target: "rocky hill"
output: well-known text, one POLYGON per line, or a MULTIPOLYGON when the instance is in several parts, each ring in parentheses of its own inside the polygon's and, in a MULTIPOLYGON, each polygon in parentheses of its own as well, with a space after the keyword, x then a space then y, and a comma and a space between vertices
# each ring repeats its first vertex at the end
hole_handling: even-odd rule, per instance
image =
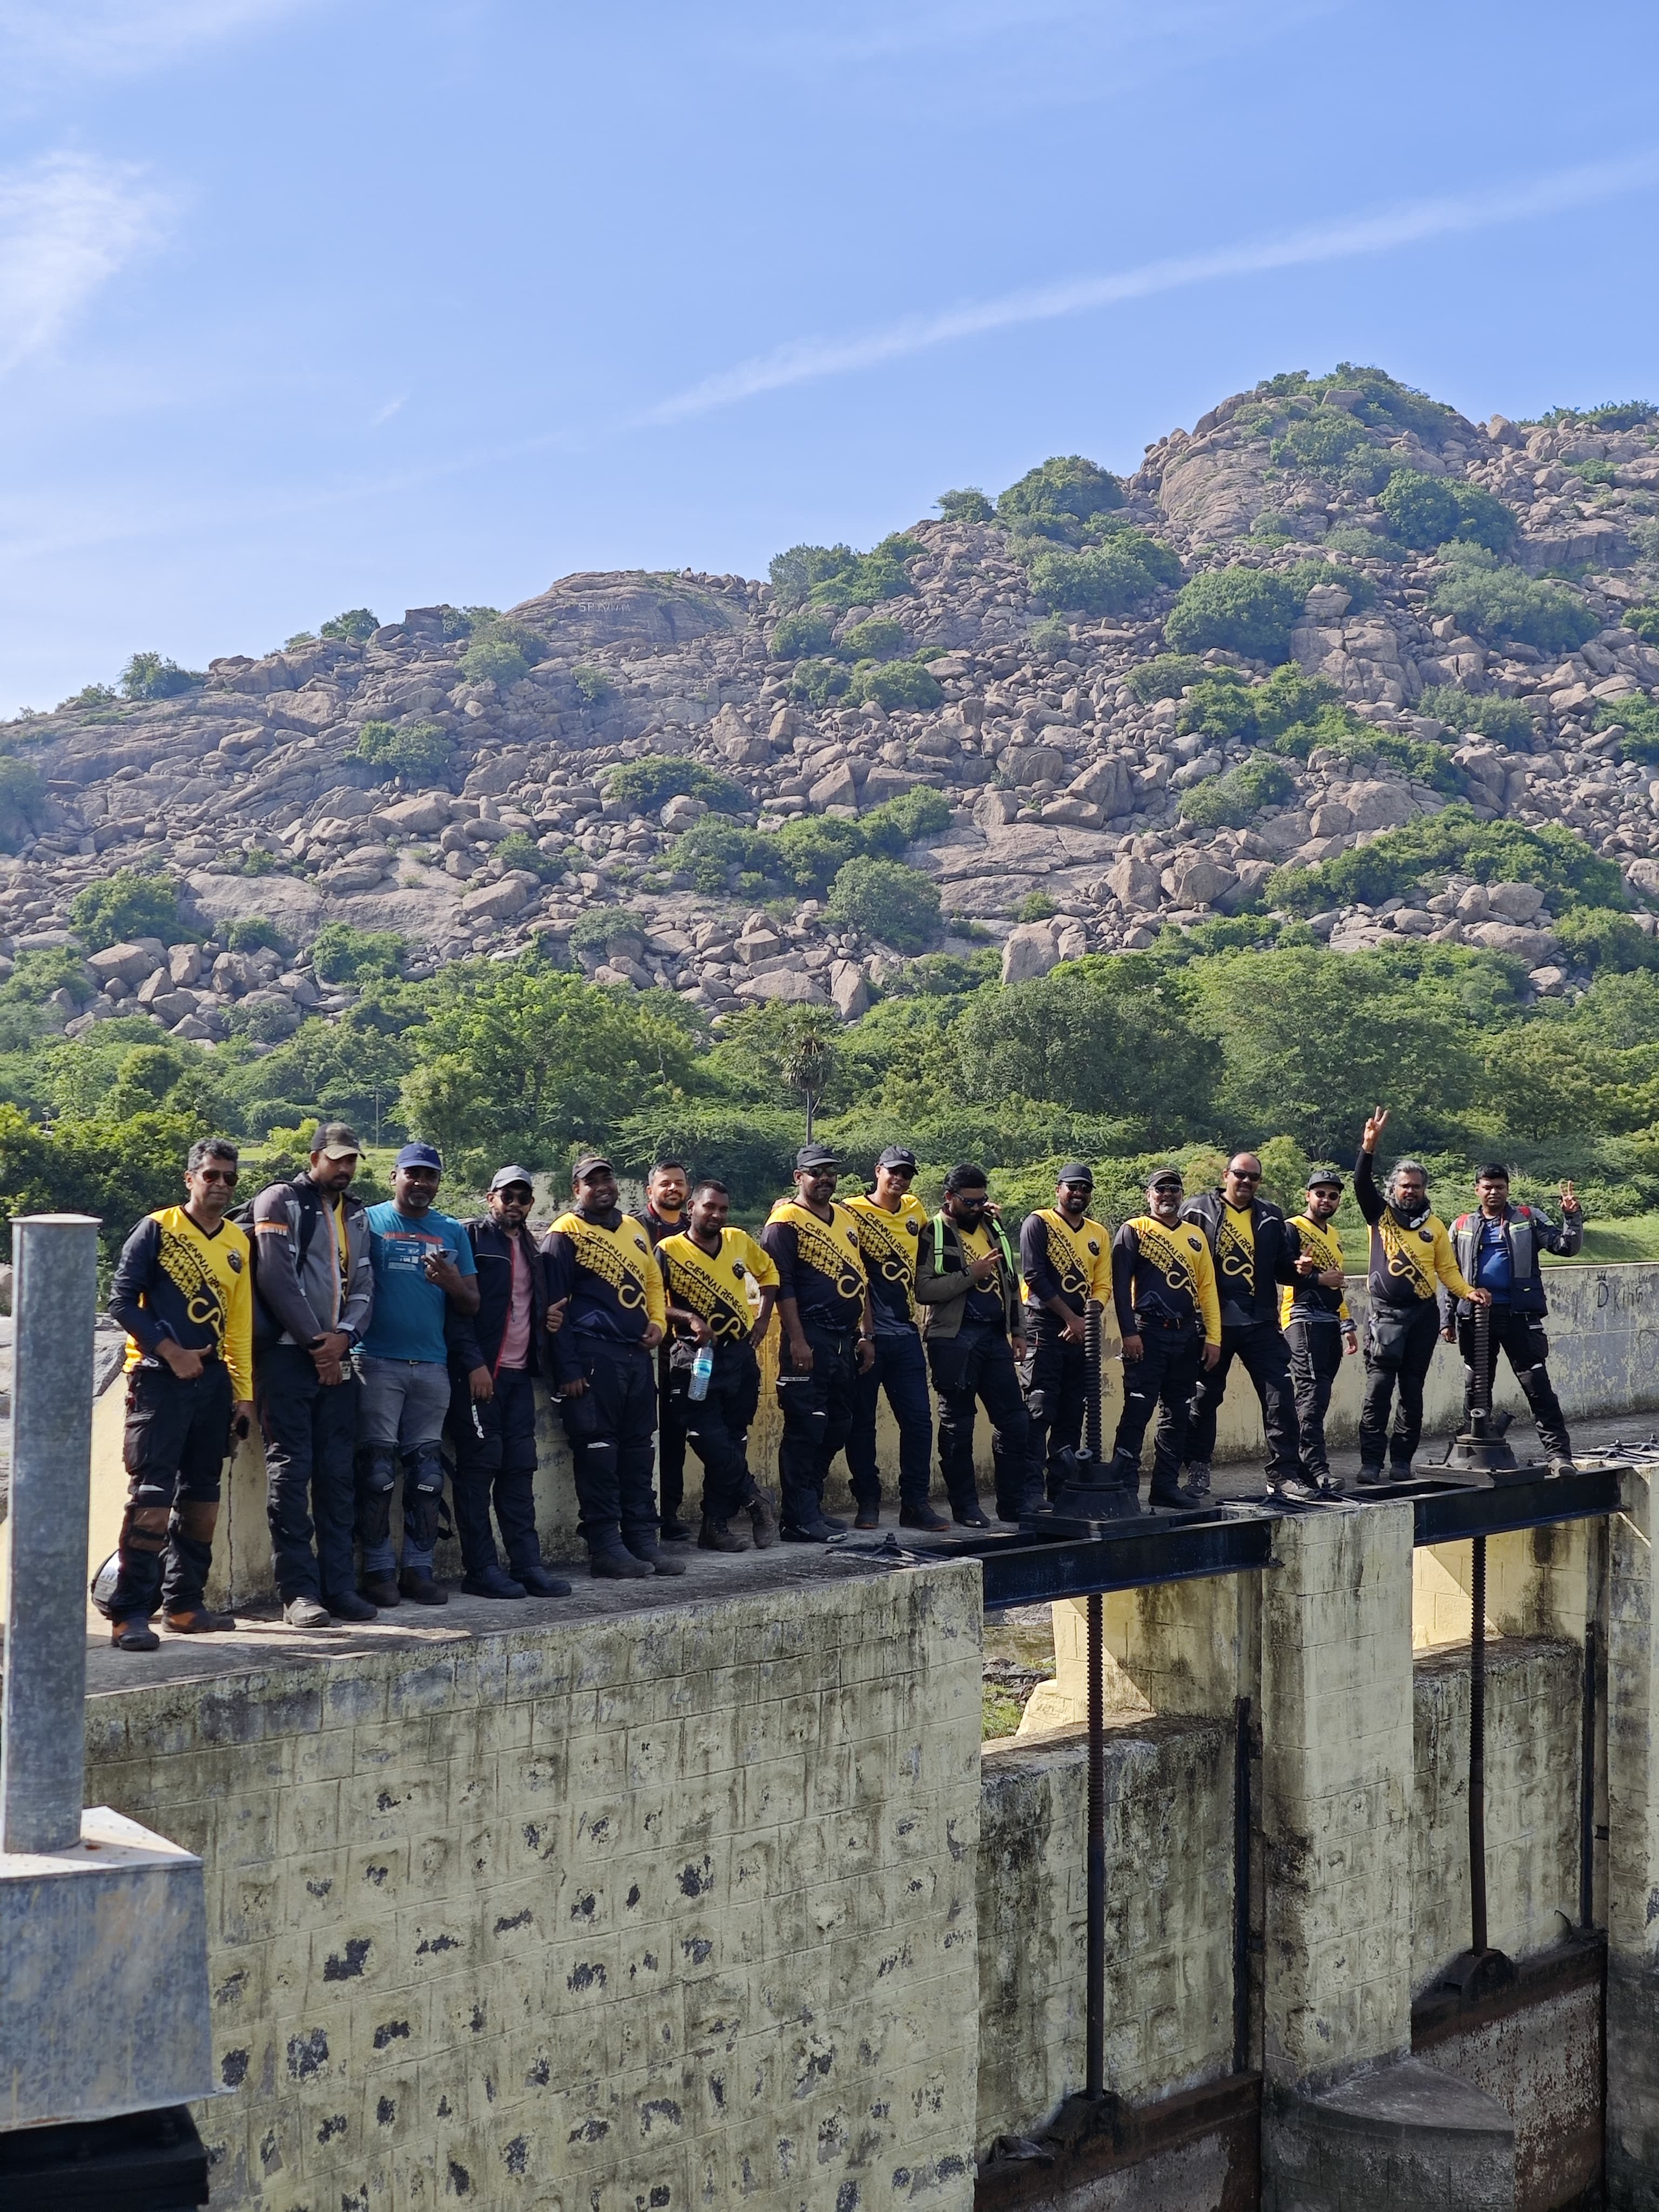
POLYGON ((903 859, 938 889, 948 951, 1000 941, 1011 981, 1087 951, 1144 947, 1158 927, 1288 902, 1339 950, 1400 933, 1486 944, 1524 957, 1539 993, 1575 987, 1546 890, 1447 858, 1387 898, 1291 897, 1284 867, 1314 869, 1450 806, 1531 827, 1561 823, 1620 871, 1638 914, 1659 886, 1659 830, 1644 756, 1659 697, 1659 628, 1642 613, 1659 594, 1659 416, 1634 405, 1525 425, 1472 422, 1371 370, 1278 378, 1160 440, 1121 483, 1085 463, 1048 463, 995 502, 963 493, 873 552, 794 548, 766 582, 708 574, 575 574, 506 613, 417 608, 364 635, 304 640, 260 658, 226 657, 173 696, 120 700, 99 692, 5 726, 10 749, 40 780, 21 795, 0 876, 0 929, 8 953, 67 943, 76 893, 118 866, 177 876, 188 942, 118 945, 94 961, 101 995, 68 1027, 140 1008, 180 1036, 281 1038, 311 1009, 348 1003, 308 956, 325 923, 401 936, 409 973, 553 934, 603 980, 674 989, 713 1015, 763 998, 833 1002, 851 1016, 900 951, 829 889, 781 906, 758 840, 805 817, 855 823, 920 785, 941 795, 903 859), (232 951, 234 923, 268 919, 276 948, 232 951), (619 763, 679 763, 623 789, 607 789, 619 763), (727 854, 709 825, 747 834, 727 854))

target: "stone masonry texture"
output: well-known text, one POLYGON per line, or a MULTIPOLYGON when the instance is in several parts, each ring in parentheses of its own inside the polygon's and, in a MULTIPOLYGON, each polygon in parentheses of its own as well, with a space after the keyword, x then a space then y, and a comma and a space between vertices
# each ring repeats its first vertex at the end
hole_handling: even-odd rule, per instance
POLYGON ((659 2212, 749 2203, 857 2212, 910 2202, 966 2209, 972 2197, 975 2112, 981 1612, 977 1568, 952 1565, 884 1577, 854 1573, 796 1588, 428 1646, 103 1694, 89 1701, 89 1793, 202 1853, 207 1863, 215 2058, 227 2094, 202 2110, 216 2212, 419 2212, 453 2203, 550 2212, 659 2212))

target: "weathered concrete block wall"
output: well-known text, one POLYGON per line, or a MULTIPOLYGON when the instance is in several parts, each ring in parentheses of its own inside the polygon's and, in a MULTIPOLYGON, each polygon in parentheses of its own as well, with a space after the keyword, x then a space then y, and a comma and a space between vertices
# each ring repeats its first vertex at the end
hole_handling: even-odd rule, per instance
MULTIPOLYGON (((1232 1732, 1213 1722, 1175 1719, 1123 1723, 1107 1740, 1106 2080, 1118 2094, 1139 2102, 1220 2077, 1232 2067, 1232 1732)), ((1086 1741, 1073 1734, 986 1752, 978 1875, 980 2049, 977 2136, 982 2148, 1001 2132, 1027 2133, 1083 2083, 1086 1998, 1086 1741)))
MULTIPOLYGON (((276 2212, 397 2212, 463 2199, 479 2206, 678 2208, 742 2200, 854 2212, 918 2197, 964 2209, 971 2199, 975 2120, 975 1863, 980 1807, 981 1603, 975 1568, 954 1565, 884 1579, 869 1576, 508 1633, 93 1697, 88 1797, 150 1822, 207 1859, 216 2056, 228 2094, 199 2116, 214 2157, 214 2205, 276 2212)), ((166 2003, 161 1990, 111 2001, 166 2003)))
MULTIPOLYGON (((1559 1944, 1577 1922, 1582 1649, 1558 1640, 1524 1638, 1488 1644, 1486 1718, 1486 1804, 1489 1941, 1516 1959, 1559 1944)), ((1466 1646, 1418 1658, 1414 1668, 1414 1781, 1411 1824, 1413 1990, 1420 1994, 1470 1942, 1468 1772, 1469 1731, 1468 1652, 1466 1646)))

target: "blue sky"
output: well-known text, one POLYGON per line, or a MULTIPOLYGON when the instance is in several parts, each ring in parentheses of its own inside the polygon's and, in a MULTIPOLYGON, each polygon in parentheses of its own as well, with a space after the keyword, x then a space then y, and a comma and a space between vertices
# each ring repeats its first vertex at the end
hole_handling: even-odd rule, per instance
POLYGON ((1046 453, 1076 450, 1127 469, 1150 440, 1277 368, 1372 361, 1480 416, 1659 393, 1653 242, 1659 193, 1658 15, 1650 8, 1335 0, 913 0, 776 7, 532 4, 530 0, 0 0, 0 712, 48 704, 149 647, 198 666, 216 652, 261 651, 346 605, 518 600, 573 568, 681 565, 762 574, 771 553, 799 538, 868 543, 963 483, 995 491, 1046 453))

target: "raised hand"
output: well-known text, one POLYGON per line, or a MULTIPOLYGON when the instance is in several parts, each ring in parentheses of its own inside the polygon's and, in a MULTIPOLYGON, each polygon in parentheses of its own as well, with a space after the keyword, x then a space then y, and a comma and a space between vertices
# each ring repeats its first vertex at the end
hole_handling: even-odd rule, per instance
POLYGON ((1363 1139, 1363 1149, 1368 1152, 1374 1152, 1389 1119, 1389 1109, 1379 1107, 1373 1109, 1365 1124, 1363 1139))
POLYGON ((1565 1180, 1559 1185, 1559 1192, 1563 1214, 1576 1214, 1581 1210, 1580 1204, 1575 1194, 1574 1184, 1571 1180, 1565 1180))

